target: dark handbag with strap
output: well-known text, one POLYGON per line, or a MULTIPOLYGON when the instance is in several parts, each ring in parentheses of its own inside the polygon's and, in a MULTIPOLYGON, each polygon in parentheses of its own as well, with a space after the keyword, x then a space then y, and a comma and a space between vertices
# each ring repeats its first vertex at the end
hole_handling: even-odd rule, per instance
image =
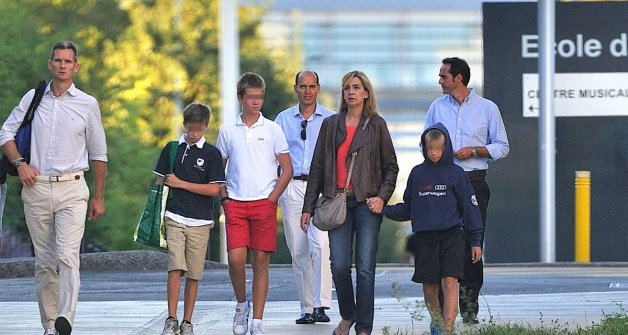
MULTIPOLYGON (((169 191, 169 187, 163 184, 153 184, 151 188, 145 208, 134 232, 134 241, 156 248, 167 249, 166 228, 164 222, 164 216, 167 200, 173 196, 169 191)), ((178 147, 178 141, 171 141, 169 159, 170 157, 169 173, 172 173, 176 154, 178 147)))
MULTIPOLYGON (((34 117, 34 114, 40 103, 47 85, 45 81, 41 81, 36 88, 34 96, 29 106, 22 122, 15 136, 15 142, 18 150, 22 158, 28 163, 30 163, 31 137, 31 124, 34 117)), ((6 155, 3 155, 1 164, 0 165, 0 185, 6 181, 6 175, 17 176, 18 172, 16 168, 6 155)))

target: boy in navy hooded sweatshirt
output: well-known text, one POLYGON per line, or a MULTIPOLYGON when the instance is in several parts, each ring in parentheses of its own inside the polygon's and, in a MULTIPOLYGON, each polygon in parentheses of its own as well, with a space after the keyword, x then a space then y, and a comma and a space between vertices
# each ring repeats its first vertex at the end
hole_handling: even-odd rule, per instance
POLYGON ((483 231, 480 213, 472 186, 463 169, 453 163, 453 149, 448 131, 443 124, 438 123, 424 131, 421 137, 421 145, 425 161, 421 164, 414 167, 409 177, 403 197, 404 203, 386 206, 382 214, 395 221, 404 221, 411 220, 413 235, 409 238, 407 249, 415 255, 415 271, 411 281, 423 284, 424 298, 432 320, 430 330, 432 335, 451 334, 458 310, 458 278, 463 276, 465 248, 465 235, 472 247, 471 253, 473 262, 478 262, 482 256, 480 244, 483 231), (441 313, 438 296, 440 285, 446 299, 441 313))

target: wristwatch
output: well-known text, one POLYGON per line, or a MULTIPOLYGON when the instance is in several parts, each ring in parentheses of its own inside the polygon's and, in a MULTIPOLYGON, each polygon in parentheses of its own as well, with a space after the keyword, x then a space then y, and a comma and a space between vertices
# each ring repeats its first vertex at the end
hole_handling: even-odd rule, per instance
POLYGON ((477 149, 473 148, 471 151, 471 157, 476 157, 478 156, 478 152, 477 149))
POLYGON ((24 158, 20 158, 16 160, 11 163, 17 168, 24 163, 25 163, 25 159, 24 158))

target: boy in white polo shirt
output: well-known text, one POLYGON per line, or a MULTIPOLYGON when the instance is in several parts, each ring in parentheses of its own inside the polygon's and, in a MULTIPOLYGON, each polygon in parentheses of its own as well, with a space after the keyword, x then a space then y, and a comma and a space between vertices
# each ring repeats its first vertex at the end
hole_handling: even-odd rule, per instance
POLYGON ((262 320, 268 289, 268 267, 271 253, 276 250, 277 206, 278 199, 285 189, 293 175, 289 149, 285 136, 281 127, 261 114, 265 90, 264 78, 255 73, 248 72, 241 76, 237 85, 237 95, 242 111, 236 123, 223 125, 219 131, 217 146, 221 153, 226 169, 226 187, 221 188, 220 195, 226 219, 226 228, 229 272, 237 303, 233 324, 233 334, 243 335, 247 332, 250 306, 246 293, 246 274, 245 270, 248 248, 251 248, 251 262, 253 270, 253 321, 251 327, 251 334, 256 335, 264 334, 262 320), (277 167, 281 167, 281 175, 277 176, 277 167))

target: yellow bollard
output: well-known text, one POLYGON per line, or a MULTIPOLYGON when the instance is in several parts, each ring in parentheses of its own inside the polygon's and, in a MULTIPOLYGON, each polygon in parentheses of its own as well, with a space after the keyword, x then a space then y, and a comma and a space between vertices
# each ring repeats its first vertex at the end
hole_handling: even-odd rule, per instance
POLYGON ((590 171, 576 171, 575 174, 575 262, 590 262, 590 189, 591 175, 590 171))

